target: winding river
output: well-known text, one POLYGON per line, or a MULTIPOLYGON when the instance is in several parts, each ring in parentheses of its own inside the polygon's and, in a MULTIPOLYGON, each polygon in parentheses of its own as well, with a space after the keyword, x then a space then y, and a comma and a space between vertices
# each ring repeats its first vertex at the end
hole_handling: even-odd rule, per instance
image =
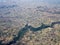
POLYGON ((13 40, 6 44, 2 44, 2 41, 0 41, 0 45, 10 45, 15 43, 25 35, 25 34, 28 30, 29 29, 32 31, 39 31, 43 29, 48 28, 48 27, 53 28, 55 24, 60 24, 60 21, 56 22, 52 22, 51 25, 47 25, 42 23, 42 25, 36 28, 32 27, 32 26, 27 24, 21 29, 20 30, 18 33, 17 37, 14 37, 13 40))

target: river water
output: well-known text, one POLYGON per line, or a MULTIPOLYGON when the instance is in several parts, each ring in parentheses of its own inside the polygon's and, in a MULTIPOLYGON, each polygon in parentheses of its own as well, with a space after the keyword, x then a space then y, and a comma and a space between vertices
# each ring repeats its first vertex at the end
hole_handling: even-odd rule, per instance
MULTIPOLYGON (((12 8, 19 6, 19 7, 34 7, 39 5, 60 5, 60 0, 0 0, 0 17, 2 14, 3 16, 9 16, 9 15, 6 15, 6 14, 9 14, 10 12, 8 12, 12 8), (3 12, 5 12, 7 10, 8 13, 5 13, 3 14, 3 12), (3 9, 6 9, 6 10, 3 10, 3 9), (7 9, 8 9, 8 10, 7 9), (4 15, 5 14, 5 15, 4 15)), ((21 31, 18 32, 18 36, 17 37, 14 37, 14 39, 13 39, 14 41, 9 42, 8 44, 6 44, 6 45, 10 45, 16 43, 19 40, 19 38, 22 38, 24 35, 28 31, 29 28, 31 31, 38 31, 49 27, 53 27, 56 23, 59 23, 60 24, 60 22, 54 22, 51 25, 45 25, 43 24, 40 27, 34 28, 34 27, 26 25, 25 27, 23 27, 22 29, 20 29, 21 31)), ((5 44, 0 44, 0 45, 5 45, 5 44)), ((15 8, 16 9, 16 8, 15 8)), ((18 9, 19 10, 19 9, 18 9)), ((1 43, 1 42, 0 43, 1 43)))

